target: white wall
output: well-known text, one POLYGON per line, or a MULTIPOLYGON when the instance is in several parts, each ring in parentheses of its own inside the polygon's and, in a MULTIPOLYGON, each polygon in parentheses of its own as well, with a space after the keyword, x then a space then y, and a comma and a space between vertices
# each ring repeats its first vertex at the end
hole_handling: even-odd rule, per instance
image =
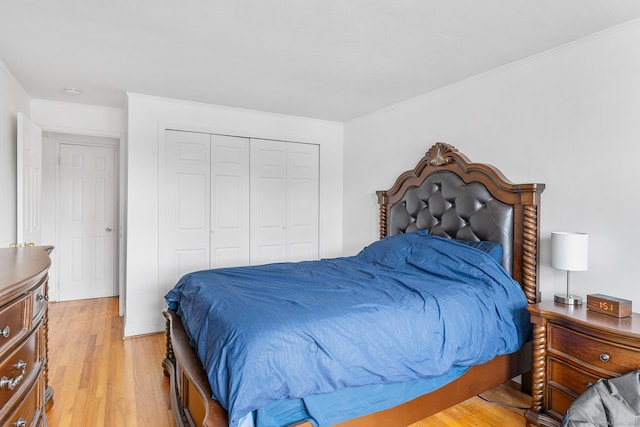
POLYGON ((161 331, 164 327, 164 321, 161 315, 164 305, 164 286, 159 286, 158 242, 159 238, 158 172, 159 148, 164 142, 164 130, 168 128, 312 143, 320 144, 320 237, 320 254, 323 258, 341 255, 342 223, 342 156, 343 126, 339 123, 182 101, 132 94, 128 94, 128 215, 125 336, 161 331))
POLYGON ((548 185, 542 196, 541 223, 541 287, 543 299, 552 299, 554 293, 563 291, 566 285, 565 274, 550 267, 549 240, 551 231, 581 231, 590 233, 589 271, 572 273, 573 291, 578 294, 603 293, 633 300, 634 311, 640 311, 640 286, 636 283, 635 266, 639 258, 640 228, 636 222, 640 211, 640 170, 637 163, 640 158, 640 20, 631 23, 396 105, 357 119, 345 124, 344 223, 345 235, 343 241, 345 254, 353 253, 378 236, 376 190, 389 188, 401 171, 412 169, 418 160, 435 141, 443 141, 453 145, 475 162, 489 162, 501 169, 513 182, 540 182, 548 185))
POLYGON ((126 122, 126 111, 122 109, 75 103, 71 103, 34 99, 31 106, 32 110, 32 119, 41 126, 44 130, 64 133, 121 138, 126 134, 127 127, 126 122))
POLYGON ((16 242, 16 153, 17 129, 17 113, 22 112, 30 116, 31 112, 30 107, 31 98, 7 68, 4 63, 0 60, 0 193, 2 200, 0 207, 0 247, 7 247, 12 243, 16 242))

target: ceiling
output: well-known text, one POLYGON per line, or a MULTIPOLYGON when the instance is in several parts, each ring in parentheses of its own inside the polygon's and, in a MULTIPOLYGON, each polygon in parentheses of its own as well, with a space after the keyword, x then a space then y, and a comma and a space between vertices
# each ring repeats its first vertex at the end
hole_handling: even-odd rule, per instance
POLYGON ((631 0, 180 0, 0 0, 0 59, 33 98, 126 108, 126 91, 136 93, 344 122, 384 107, 640 17, 640 1, 631 0), (70 95, 63 90, 68 87, 81 89, 80 95, 70 95))

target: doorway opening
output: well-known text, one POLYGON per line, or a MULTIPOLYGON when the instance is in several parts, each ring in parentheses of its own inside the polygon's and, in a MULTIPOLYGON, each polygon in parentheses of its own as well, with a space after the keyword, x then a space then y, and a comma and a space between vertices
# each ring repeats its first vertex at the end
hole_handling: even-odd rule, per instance
POLYGON ((119 276, 119 254, 121 230, 120 217, 120 139, 109 137, 81 135, 44 131, 42 141, 42 235, 43 241, 51 242, 56 248, 52 254, 52 266, 50 270, 50 299, 60 301, 116 296, 120 295, 119 276))

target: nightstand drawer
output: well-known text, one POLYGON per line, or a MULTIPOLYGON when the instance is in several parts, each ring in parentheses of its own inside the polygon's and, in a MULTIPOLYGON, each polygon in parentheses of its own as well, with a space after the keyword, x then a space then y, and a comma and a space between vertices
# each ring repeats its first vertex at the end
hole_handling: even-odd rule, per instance
POLYGON ((551 383, 558 387, 567 389, 577 397, 579 395, 586 391, 589 385, 594 384, 600 377, 595 376, 574 367, 561 361, 550 358, 548 362, 548 370, 547 377, 551 383))
POLYGON ((552 416, 558 420, 561 420, 568 409, 575 399, 573 396, 571 396, 563 391, 552 386, 548 388, 549 397, 548 395, 548 404, 547 413, 552 416))
POLYGON ((626 347, 592 337, 551 324, 549 327, 548 342, 548 348, 551 353, 561 353, 578 360, 581 363, 585 363, 604 370, 619 374, 640 368, 640 358, 638 350, 626 347))

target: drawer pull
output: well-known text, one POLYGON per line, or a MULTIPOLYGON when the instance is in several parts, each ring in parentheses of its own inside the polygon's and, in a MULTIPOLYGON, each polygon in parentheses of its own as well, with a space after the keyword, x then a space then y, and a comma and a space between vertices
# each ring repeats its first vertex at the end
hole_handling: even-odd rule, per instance
POLYGON ((5 326, 2 330, 1 333, 4 338, 8 338, 10 335, 11 330, 9 326, 5 326))
POLYGON ((610 359, 610 355, 606 353, 602 353, 601 355, 600 353, 599 359, 603 362, 608 362, 610 359))
POLYGON ((48 295, 46 295, 38 294, 37 296, 37 300, 40 301, 47 301, 49 300, 48 295))
POLYGON ((26 372, 27 364, 23 360, 19 360, 16 365, 15 365, 17 369, 23 371, 17 377, 13 378, 8 378, 4 375, 0 380, 0 390, 6 386, 8 390, 12 390, 19 385, 23 378, 26 372))
POLYGON ((25 419, 21 418, 20 418, 13 424, 17 427, 26 427, 27 423, 25 419))

